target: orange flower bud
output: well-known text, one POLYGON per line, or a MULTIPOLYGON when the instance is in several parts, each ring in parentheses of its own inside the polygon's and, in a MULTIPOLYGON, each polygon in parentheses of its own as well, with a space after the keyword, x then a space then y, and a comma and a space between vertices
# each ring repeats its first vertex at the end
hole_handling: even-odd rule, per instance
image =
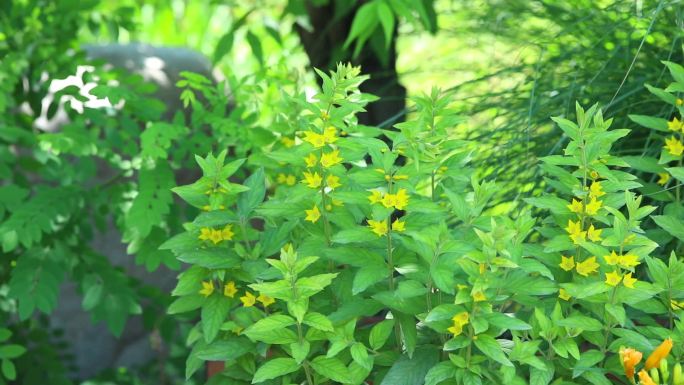
POLYGON ((653 368, 659 367, 661 360, 665 358, 669 353, 672 348, 673 343, 671 338, 668 338, 662 342, 651 354, 648 358, 645 363, 645 369, 649 370, 653 368))
POLYGON ((642 357, 642 353, 632 348, 621 348, 619 353, 627 378, 631 380, 634 376, 635 372, 635 366, 641 361, 642 357))
POLYGON ((645 370, 642 369, 638 374, 639 376, 639 381, 640 385, 657 385, 645 370))

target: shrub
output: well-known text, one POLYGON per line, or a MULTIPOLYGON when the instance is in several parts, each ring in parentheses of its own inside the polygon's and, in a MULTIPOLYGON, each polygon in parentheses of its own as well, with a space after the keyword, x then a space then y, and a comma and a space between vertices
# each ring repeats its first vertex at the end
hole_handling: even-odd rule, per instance
MULTIPOLYGON (((195 183, 173 189, 177 195, 202 212, 180 233, 162 245, 191 266, 180 275, 170 313, 200 310, 201 318, 187 340, 192 347, 185 374, 190 377, 207 360, 225 361, 227 367, 216 381, 228 383, 282 383, 479 384, 483 383, 542 384, 612 384, 634 374, 636 351, 656 352, 646 365, 647 369, 670 352, 654 346, 662 340, 681 342, 678 301, 684 294, 684 282, 677 277, 684 267, 673 252, 665 264, 644 226, 656 206, 642 204, 643 198, 632 191, 643 186, 628 171, 630 164, 609 152, 614 143, 628 134, 628 129, 612 129, 596 104, 587 110, 577 105, 577 121, 553 118, 569 140, 563 154, 539 159, 548 193, 525 200, 540 210, 538 219, 526 211, 510 216, 495 214, 487 200, 497 191, 494 182, 477 180, 467 165, 476 144, 451 139, 454 126, 460 119, 449 107, 449 99, 437 91, 416 99, 417 116, 391 131, 357 125, 354 116, 370 98, 357 90, 363 78, 354 67, 341 66, 329 76, 320 72, 324 90, 311 101, 296 100, 303 108, 293 145, 264 153, 299 181, 270 177, 259 167, 241 185, 228 178, 244 165, 244 160, 226 161, 226 152, 197 159, 204 175, 195 183)), ((648 385, 647 372, 639 373, 640 382, 648 385)), ((675 342, 674 356, 683 353, 675 342)), ((666 377, 666 363, 659 375, 666 377)))

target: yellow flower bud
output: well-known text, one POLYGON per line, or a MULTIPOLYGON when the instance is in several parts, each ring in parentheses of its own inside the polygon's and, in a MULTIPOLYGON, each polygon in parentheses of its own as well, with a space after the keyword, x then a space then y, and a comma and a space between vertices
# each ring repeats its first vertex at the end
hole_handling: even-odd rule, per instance
POLYGON ((678 363, 674 365, 673 372, 673 385, 684 385, 684 377, 682 373, 682 367, 680 363, 678 363))

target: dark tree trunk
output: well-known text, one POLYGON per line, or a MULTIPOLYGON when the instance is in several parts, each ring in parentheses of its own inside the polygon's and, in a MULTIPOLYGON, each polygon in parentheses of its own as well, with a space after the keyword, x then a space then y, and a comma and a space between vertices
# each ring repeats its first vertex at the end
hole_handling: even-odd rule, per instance
MULTIPOLYGON (((335 5, 336 1, 330 1, 327 5, 316 7, 307 1, 307 11, 313 31, 307 31, 300 26, 296 27, 305 50, 310 60, 310 66, 327 71, 335 68, 337 62, 350 62, 355 65, 360 65, 363 73, 371 76, 370 80, 363 83, 361 87, 362 91, 376 95, 382 99, 366 106, 367 112, 358 115, 360 124, 391 127, 395 121, 402 121, 405 106, 406 90, 399 82, 396 66, 396 28, 390 45, 386 65, 367 43, 357 58, 352 58, 353 49, 344 50, 343 45, 350 31, 353 19, 361 4, 357 4, 342 15, 336 15, 335 5)), ((382 33, 379 29, 376 33, 382 33)))

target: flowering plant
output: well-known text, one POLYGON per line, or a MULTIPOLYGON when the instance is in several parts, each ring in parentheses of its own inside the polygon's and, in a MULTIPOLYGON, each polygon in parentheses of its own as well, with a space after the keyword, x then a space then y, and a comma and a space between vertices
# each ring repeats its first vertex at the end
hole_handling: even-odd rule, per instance
POLYGON ((679 302, 684 295, 683 265, 673 253, 667 264, 659 258, 649 217, 657 208, 634 191, 643 186, 627 161, 610 153, 614 144, 629 133, 626 129, 611 130, 599 107, 577 108, 577 121, 553 118, 569 141, 563 154, 540 159, 547 191, 524 201, 540 210, 538 220, 525 210, 512 216, 497 214, 489 201, 496 191, 495 182, 479 180, 469 165, 474 144, 452 138, 463 119, 449 107, 449 98, 437 90, 415 99, 416 116, 390 131, 357 124, 356 116, 372 98, 357 89, 365 79, 355 67, 341 65, 331 75, 320 73, 323 91, 311 100, 297 94, 283 97, 302 108, 292 128, 295 135, 280 138, 256 157, 228 161, 226 152, 196 158, 204 175, 196 182, 173 190, 199 212, 185 230, 162 245, 190 267, 180 275, 170 313, 200 312, 200 320, 189 334, 188 378, 206 361, 223 361, 226 367, 215 382, 231 384, 445 384, 610 384, 625 380, 645 384, 681 379, 681 368, 675 365, 670 378, 666 358, 671 348, 677 359, 683 352, 672 343, 682 341, 679 302), (231 175, 246 167, 252 174, 240 185, 231 175), (635 377, 642 351, 654 351, 635 377), (666 340, 659 348, 652 348, 656 340, 666 340))

